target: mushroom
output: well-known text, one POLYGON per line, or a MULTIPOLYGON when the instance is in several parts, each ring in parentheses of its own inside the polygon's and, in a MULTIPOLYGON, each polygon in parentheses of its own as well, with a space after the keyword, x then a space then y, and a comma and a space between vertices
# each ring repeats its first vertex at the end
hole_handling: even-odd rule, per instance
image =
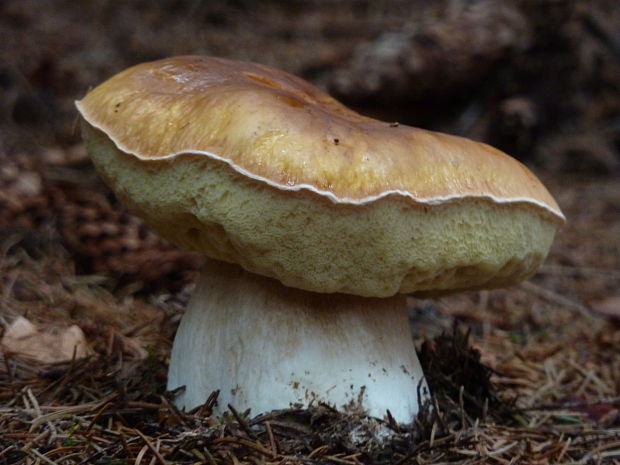
POLYGON ((302 79, 266 66, 212 57, 183 56, 137 65, 107 80, 76 104, 81 115, 83 136, 95 166, 120 200, 168 240, 208 257, 175 338, 169 370, 168 388, 186 387, 175 402, 188 410, 202 403, 218 388, 220 412, 229 405, 258 412, 322 402, 341 408, 364 409, 370 416, 383 417, 388 409, 397 422, 410 423, 429 394, 410 334, 405 294, 434 294, 511 285, 531 275, 545 258, 563 216, 555 201, 537 178, 520 163, 486 144, 361 116, 302 79))

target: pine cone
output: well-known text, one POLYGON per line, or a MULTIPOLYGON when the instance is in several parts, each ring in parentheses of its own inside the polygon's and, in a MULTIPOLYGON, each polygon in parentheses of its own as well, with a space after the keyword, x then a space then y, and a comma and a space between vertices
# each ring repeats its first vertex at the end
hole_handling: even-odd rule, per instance
POLYGON ((41 172, 35 159, 28 155, 16 156, 0 155, 0 237, 16 233, 31 239, 42 236, 45 227, 47 237, 49 229, 56 231, 56 237, 75 261, 79 274, 104 274, 113 278, 113 284, 124 285, 139 282, 142 290, 151 291, 157 289, 176 291, 193 279, 199 264, 199 256, 178 250, 160 238, 138 219, 113 207, 103 194, 65 181, 52 181, 41 172))
POLYGON ((58 191, 56 195, 58 216, 57 222, 59 231, 66 248, 73 254, 83 270, 89 273, 102 273, 110 275, 122 283, 126 283, 139 281, 146 290, 160 289, 177 290, 193 278, 199 263, 199 256, 178 250, 160 238, 139 219, 116 209, 101 195, 79 189, 58 191))

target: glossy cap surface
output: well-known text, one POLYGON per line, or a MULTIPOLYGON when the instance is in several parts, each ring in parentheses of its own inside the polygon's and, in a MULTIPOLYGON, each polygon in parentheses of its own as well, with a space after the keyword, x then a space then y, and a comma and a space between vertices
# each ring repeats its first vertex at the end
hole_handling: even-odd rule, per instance
POLYGON ((530 275, 545 257, 557 226, 565 221, 556 203, 540 181, 522 164, 488 145, 453 136, 377 121, 353 112, 311 84, 284 72, 260 65, 216 58, 191 56, 171 58, 132 67, 98 86, 77 104, 84 121, 84 135, 96 165, 120 197, 169 239, 218 259, 239 263, 251 271, 280 279, 284 284, 315 291, 384 296, 399 292, 446 290, 504 285, 530 275))

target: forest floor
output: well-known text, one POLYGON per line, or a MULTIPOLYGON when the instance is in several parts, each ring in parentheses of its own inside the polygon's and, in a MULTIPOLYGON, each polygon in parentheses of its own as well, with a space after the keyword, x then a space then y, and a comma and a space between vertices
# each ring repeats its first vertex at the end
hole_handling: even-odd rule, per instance
POLYGON ((620 36, 620 10, 613 1, 577 1, 501 2, 502 8, 474 7, 457 11, 459 2, 437 2, 418 13, 422 1, 268 2, 260 9, 252 2, 122 2, 85 2, 79 11, 68 2, 18 0, 0 4, 0 264, 0 465, 20 463, 75 464, 173 463, 376 464, 620 464, 620 36), (435 399, 413 424, 405 427, 340 412, 325 406, 260 414, 231 411, 219 419, 209 415, 213 399, 190 413, 176 409, 164 387, 172 339, 193 285, 200 259, 168 245, 136 218, 123 211, 94 172, 75 128, 74 101, 106 77, 133 63, 179 53, 204 53, 265 62, 295 72, 324 86, 357 108, 378 116, 489 141, 528 163, 556 198, 567 218, 542 269, 528 281, 509 289, 464 293, 435 300, 409 299, 413 335, 435 399), (416 72, 405 73, 386 57, 392 46, 418 58, 416 72), (498 35, 490 41, 481 33, 465 44, 454 38, 474 28, 498 35), (375 430, 389 429, 389 439, 378 442, 375 430), (79 354, 62 347, 83 341, 79 354), (373 75, 386 85, 368 84, 373 75), (381 62, 376 70, 362 67, 381 62))
POLYGON ((361 436, 352 432, 373 427, 357 415, 338 413, 326 407, 245 416, 233 411, 221 420, 208 416, 209 405, 189 413, 177 411, 165 390, 166 367, 174 331, 192 285, 183 285, 176 293, 146 292, 132 285, 112 286, 106 275, 75 275, 76 264, 56 232, 34 236, 24 229, 3 229, 1 271, 2 321, 6 329, 20 315, 37 326, 24 356, 5 350, 0 372, 0 463, 148 463, 154 459, 161 463, 497 463, 617 463, 620 459, 620 315, 618 239, 620 235, 620 184, 616 178, 600 177, 547 180, 570 222, 559 234, 547 262, 536 276, 515 288, 462 294, 435 300, 410 299, 412 322, 422 361, 429 375, 436 405, 409 427, 394 427, 389 442, 378 444, 370 433, 361 436), (51 363, 44 358, 68 336, 65 328, 75 324, 83 331, 89 356, 72 362, 51 363))

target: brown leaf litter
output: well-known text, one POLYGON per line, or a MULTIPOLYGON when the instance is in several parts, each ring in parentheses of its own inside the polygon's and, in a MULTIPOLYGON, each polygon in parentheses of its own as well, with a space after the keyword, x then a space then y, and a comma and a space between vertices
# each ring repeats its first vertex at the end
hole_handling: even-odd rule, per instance
MULTIPOLYGON (((75 270, 95 270, 82 262, 104 262, 95 246, 79 254, 59 227, 61 213, 77 206, 94 210, 70 227, 74 232, 91 223, 107 230, 137 224, 124 213, 115 213, 104 191, 81 192, 84 188, 63 176, 63 182, 42 177, 48 193, 61 184, 64 194, 49 204, 55 213, 35 222, 44 209, 24 209, 19 202, 2 204, 0 217, 20 221, 21 229, 10 228, 5 219, 0 251, 0 315, 5 341, 13 323, 24 317, 37 329, 79 327, 92 352, 87 357, 52 363, 4 349, 0 362, 0 464, 27 463, 80 464, 92 463, 321 464, 415 464, 464 463, 593 464, 620 463, 620 331, 613 313, 613 296, 617 295, 620 258, 617 253, 620 216, 608 214, 617 210, 620 188, 614 178, 577 179, 550 184, 570 220, 559 236, 546 265, 535 278, 513 289, 467 293, 432 301, 409 300, 422 360, 434 398, 412 425, 404 426, 337 411, 327 405, 259 414, 235 411, 234 406, 221 419, 209 415, 216 395, 191 412, 179 411, 172 402, 174 394, 165 391, 166 368, 173 335, 189 293, 190 283, 175 293, 145 291, 145 287, 119 286, 115 271, 102 265, 94 275, 75 270), (601 311, 608 304, 612 313, 601 311)), ((137 250, 149 250, 149 239, 123 231, 117 234, 142 241, 137 250)), ((167 268, 152 268, 153 278, 166 284, 167 268)), ((131 256, 129 250, 118 250, 119 257, 131 256)))
POLYGON ((4 346, 0 378, 0 463, 331 463, 335 464, 434 463, 617 463, 620 452, 620 334, 614 312, 620 260, 617 253, 620 222, 620 188, 613 178, 576 179, 569 183, 547 180, 569 218, 540 274, 515 289, 464 294, 433 301, 409 300, 421 348, 420 355, 435 399, 408 428, 337 411, 323 404, 306 410, 289 410, 258 415, 234 410, 220 419, 208 415, 215 397, 193 412, 181 412, 171 403, 174 393, 165 392, 166 366, 173 334, 187 300, 188 288, 172 294, 157 289, 186 287, 191 275, 171 281, 171 268, 195 270, 196 263, 160 240, 138 220, 113 208, 103 189, 92 189, 92 183, 82 184, 90 169, 79 152, 53 153, 37 165, 27 157, 6 159, 0 208, 0 296, 4 346), (91 353, 64 352, 64 361, 45 359, 43 347, 32 344, 33 354, 16 346, 15 327, 25 322, 42 344, 60 346, 47 337, 64 339, 62 328, 79 328, 91 353), (131 279, 153 281, 157 286, 127 286, 131 279), (456 318, 471 329, 465 331, 453 325, 456 318), (140 254, 162 261, 139 261, 140 254))
POLYGON ((6 351, 0 358, 0 464, 161 464, 165 463, 250 464, 620 464, 620 333, 616 309, 620 278, 620 183, 618 177, 618 24, 620 12, 616 0, 563 0, 484 2, 361 1, 213 2, 116 2, 49 2, 18 0, 1 3, 0 30, 3 34, 0 74, 0 338, 21 315, 38 328, 80 327, 92 352, 87 358, 49 364, 6 351), (434 393, 434 403, 407 429, 336 412, 327 406, 258 415, 232 410, 221 419, 208 416, 212 398, 193 412, 178 412, 164 386, 170 345, 198 262, 160 240, 143 223, 118 209, 93 172, 81 146, 42 150, 41 145, 76 144, 74 99, 115 70, 148 58, 216 50, 221 56, 265 62, 318 81, 365 106, 375 114, 491 142, 511 154, 538 161, 553 173, 544 178, 569 219, 546 263, 535 277, 515 289, 464 294, 435 301, 410 300, 412 320, 434 393), (359 79, 372 83, 367 97, 360 95, 359 79), (386 106, 386 90, 398 104, 386 106))
POLYGON ((45 329, 39 328, 22 316, 18 316, 5 330, 0 343, 0 348, 6 354, 16 354, 36 361, 43 364, 48 363, 66 362, 87 357, 90 352, 84 333, 80 327, 74 324, 63 328, 54 327, 45 329))

